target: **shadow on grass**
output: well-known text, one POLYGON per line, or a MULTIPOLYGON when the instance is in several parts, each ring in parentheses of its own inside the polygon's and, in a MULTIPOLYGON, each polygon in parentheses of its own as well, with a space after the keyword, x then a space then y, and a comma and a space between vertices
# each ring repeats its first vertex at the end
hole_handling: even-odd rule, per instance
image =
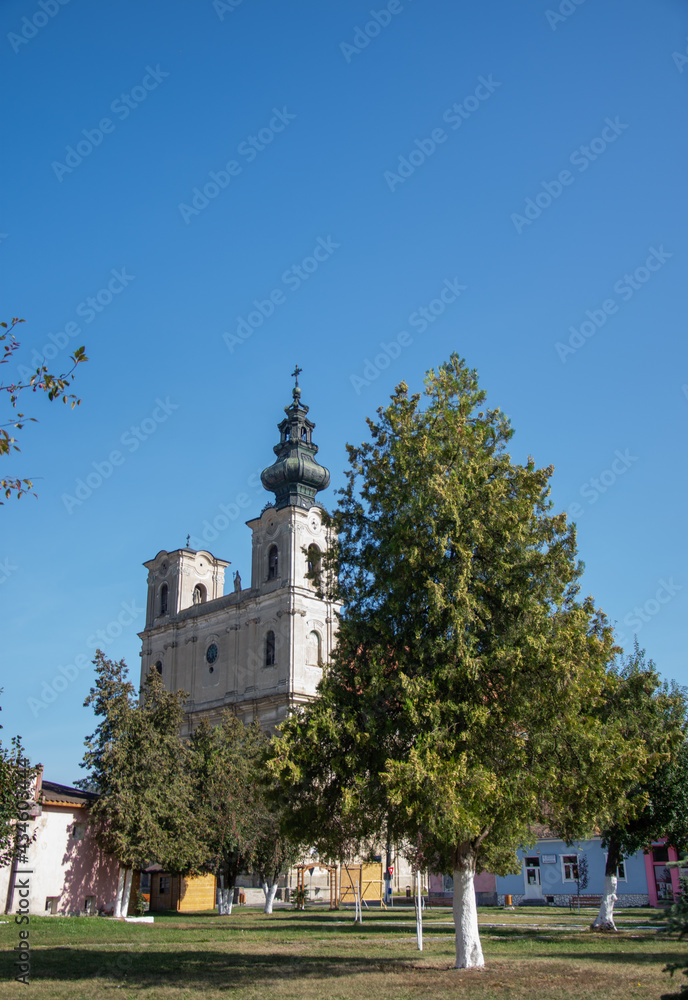
MULTIPOLYGON (((215 913, 208 914, 213 920, 204 920, 200 928, 204 931, 225 931, 236 934, 242 932, 252 935, 276 934, 299 935, 310 932, 326 935, 401 935, 415 934, 415 919, 412 914, 404 920, 398 917, 377 914, 365 915, 362 923, 354 923, 353 914, 340 911, 324 914, 297 913, 288 911, 283 914, 264 915, 260 912, 247 918, 246 912, 236 916, 222 917, 215 913)), ((160 916, 155 914, 157 927, 174 926, 175 933, 198 933, 199 927, 194 914, 194 922, 185 923, 184 916, 171 912, 160 916)), ((424 924, 428 932, 454 935, 454 926, 452 922, 431 923, 439 918, 425 917, 424 924)))
MULTIPOLYGON (((37 985, 42 981, 73 982, 101 981, 124 982, 130 987, 149 988, 162 983, 173 983, 176 989, 201 989, 231 982, 234 986, 250 983, 255 987, 263 983, 274 984, 276 977, 312 978, 316 979, 382 972, 406 971, 414 967, 417 959, 398 957, 325 956, 282 954, 258 951, 252 952, 209 950, 192 950, 184 951, 149 949, 142 951, 107 951, 93 948, 84 949, 74 948, 42 948, 32 954, 30 979, 37 985)), ((1 955, 0 960, 0 976, 11 980, 16 973, 13 969, 11 956, 1 955)))
POLYGON ((612 950, 604 952, 599 952, 588 950, 576 952, 557 952, 556 955, 546 956, 558 960, 571 960, 579 962, 583 960, 593 962, 598 961, 606 963, 614 962, 621 964, 641 965, 646 964, 655 966, 668 963, 676 960, 676 952, 663 953, 658 951, 652 952, 631 951, 623 952, 616 952, 612 950))

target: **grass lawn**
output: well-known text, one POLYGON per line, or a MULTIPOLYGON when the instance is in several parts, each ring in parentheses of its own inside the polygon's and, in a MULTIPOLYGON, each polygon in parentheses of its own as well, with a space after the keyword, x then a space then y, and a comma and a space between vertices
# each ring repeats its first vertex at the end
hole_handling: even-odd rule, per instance
POLYGON ((230 917, 219 917, 213 912, 192 915, 156 914, 154 925, 135 925, 98 918, 30 918, 31 984, 25 995, 14 977, 12 950, 18 942, 18 926, 12 922, 0 925, 0 998, 32 997, 36 1000, 97 1000, 101 998, 164 1000, 202 997, 206 1000, 264 998, 320 1000, 411 1000, 440 997, 485 1000, 489 998, 591 1000, 658 1000, 662 994, 678 993, 681 980, 661 972, 663 964, 686 952, 686 945, 659 935, 647 925, 656 924, 658 912, 646 909, 620 911, 617 935, 597 935, 586 930, 596 912, 527 908, 509 911, 481 907, 479 917, 487 968, 483 971, 453 970, 454 946, 450 910, 441 908, 425 911, 423 953, 416 951, 414 911, 406 908, 364 911, 363 925, 354 925, 352 910, 330 911, 314 907, 301 913, 282 908, 269 917, 256 908, 236 908, 230 917))

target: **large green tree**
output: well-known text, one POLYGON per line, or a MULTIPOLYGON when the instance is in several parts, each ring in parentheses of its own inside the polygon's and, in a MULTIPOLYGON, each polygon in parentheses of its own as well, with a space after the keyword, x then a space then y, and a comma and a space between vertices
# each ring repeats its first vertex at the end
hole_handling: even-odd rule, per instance
POLYGON ((238 874, 250 868, 259 842, 265 833, 266 813, 265 792, 261 766, 266 738, 257 723, 247 726, 226 710, 219 724, 213 727, 206 720, 202 721, 189 739, 190 769, 193 776, 196 821, 204 847, 205 869, 214 872, 220 881, 220 912, 231 913, 233 892, 238 874))
POLYGON ((653 840, 665 838, 680 851, 688 850, 688 748, 686 722, 687 704, 685 690, 662 682, 652 660, 647 661, 636 640, 634 651, 625 660, 618 671, 618 683, 614 685, 600 710, 603 715, 615 718, 621 726, 624 740, 642 739, 646 750, 646 757, 641 773, 623 789, 624 806, 620 816, 602 829, 603 842, 607 849, 604 890, 598 915, 593 925, 597 930, 616 930, 613 915, 617 884, 617 869, 623 859, 650 847, 653 840))
POLYGON ((140 702, 135 687, 128 681, 125 661, 113 662, 98 649, 95 658, 96 680, 85 702, 100 720, 94 733, 88 737, 82 766, 89 774, 77 784, 99 794, 90 809, 90 818, 95 827, 97 840, 102 849, 115 856, 121 867, 114 915, 119 916, 129 897, 133 870, 157 861, 169 872, 199 871, 204 850, 196 819, 192 773, 189 764, 189 748, 179 737, 187 695, 184 691, 166 692, 158 673, 152 669, 145 683, 140 702))
POLYGON ((455 355, 426 378, 425 399, 401 383, 376 421, 369 420, 370 441, 348 448, 350 467, 331 525, 337 541, 327 560, 343 609, 334 661, 322 680, 319 699, 285 723, 270 765, 282 783, 291 833, 315 844, 325 856, 339 857, 384 830, 393 840, 411 842, 434 870, 453 874, 457 968, 483 965, 472 877, 481 868, 503 873, 515 867, 515 847, 532 839, 533 824, 545 821, 573 841, 607 818, 646 756, 641 740, 632 738, 620 745, 620 724, 595 712, 617 680, 607 669, 615 654, 611 629, 591 598, 580 599, 574 527, 552 511, 548 488, 552 469, 512 462, 506 448, 513 430, 502 412, 487 408, 475 374, 455 355))

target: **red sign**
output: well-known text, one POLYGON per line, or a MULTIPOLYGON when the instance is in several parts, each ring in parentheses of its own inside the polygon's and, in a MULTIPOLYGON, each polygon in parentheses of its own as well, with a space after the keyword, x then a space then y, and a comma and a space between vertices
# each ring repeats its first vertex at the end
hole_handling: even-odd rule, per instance
POLYGON ((388 869, 391 876, 393 873, 394 869, 394 865, 390 865, 388 869))

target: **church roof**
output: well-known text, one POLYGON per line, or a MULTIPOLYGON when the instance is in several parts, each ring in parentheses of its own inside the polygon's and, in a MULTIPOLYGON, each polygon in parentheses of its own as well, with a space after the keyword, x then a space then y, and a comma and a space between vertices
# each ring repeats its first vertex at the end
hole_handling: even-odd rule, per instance
POLYGON ((306 417, 310 409, 301 402, 301 390, 298 384, 298 375, 301 370, 297 367, 294 373, 296 383, 292 392, 293 399, 291 404, 285 408, 286 417, 278 425, 281 440, 273 449, 277 457, 275 462, 261 473, 261 480, 265 489, 275 493, 275 508, 280 509, 290 505, 308 508, 314 505, 316 493, 326 488, 330 480, 330 471, 315 460, 319 448, 313 443, 312 434, 315 424, 306 417))

